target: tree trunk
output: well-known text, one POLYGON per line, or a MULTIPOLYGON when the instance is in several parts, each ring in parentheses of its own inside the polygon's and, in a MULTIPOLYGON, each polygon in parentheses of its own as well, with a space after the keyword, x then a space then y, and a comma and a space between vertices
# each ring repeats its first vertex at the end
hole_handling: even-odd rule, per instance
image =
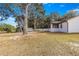
POLYGON ((36 29, 36 20, 34 20, 34 29, 36 29))
POLYGON ((28 30, 28 6, 27 4, 25 9, 27 10, 25 10, 26 12, 24 20, 23 32, 23 34, 27 34, 28 30))
POLYGON ((23 34, 27 34, 28 30, 26 29, 28 29, 27 20, 25 17, 23 29, 23 34))
POLYGON ((22 32, 21 20, 20 17, 17 17, 17 22, 18 26, 17 24, 18 28, 18 32, 22 32))

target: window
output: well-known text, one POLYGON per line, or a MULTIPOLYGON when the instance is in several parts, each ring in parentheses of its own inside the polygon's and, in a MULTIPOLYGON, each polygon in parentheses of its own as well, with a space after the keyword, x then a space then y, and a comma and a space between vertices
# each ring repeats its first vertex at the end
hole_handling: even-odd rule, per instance
POLYGON ((57 23, 56 28, 59 28, 59 24, 58 25, 57 23))
POLYGON ((53 24, 53 28, 59 28, 59 24, 53 24))
POLYGON ((60 24, 60 28, 62 28, 62 24, 60 24))

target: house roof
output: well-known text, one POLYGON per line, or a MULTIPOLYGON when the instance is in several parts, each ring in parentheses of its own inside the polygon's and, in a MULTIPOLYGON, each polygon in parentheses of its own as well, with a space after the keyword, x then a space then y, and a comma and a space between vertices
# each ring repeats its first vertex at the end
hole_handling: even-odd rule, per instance
POLYGON ((65 22, 67 22, 67 20, 63 20, 61 21, 53 21, 52 24, 59 24, 65 22))
POLYGON ((58 24, 62 22, 60 21, 54 21, 51 23, 56 24, 58 24))
MULTIPOLYGON (((71 17, 70 19, 59 21, 52 21, 52 24, 59 24, 64 22, 68 22, 67 21, 72 19, 71 17)), ((72 17, 74 18, 79 17, 79 16, 75 16, 77 17, 72 17)))

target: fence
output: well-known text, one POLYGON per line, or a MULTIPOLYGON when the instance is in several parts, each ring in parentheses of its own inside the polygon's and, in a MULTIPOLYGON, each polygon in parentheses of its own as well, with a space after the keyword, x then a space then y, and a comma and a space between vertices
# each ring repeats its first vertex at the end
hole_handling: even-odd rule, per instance
POLYGON ((47 32, 48 30, 49 32, 49 28, 45 28, 47 29, 35 29, 35 31, 43 31, 41 32, 45 31, 47 32))

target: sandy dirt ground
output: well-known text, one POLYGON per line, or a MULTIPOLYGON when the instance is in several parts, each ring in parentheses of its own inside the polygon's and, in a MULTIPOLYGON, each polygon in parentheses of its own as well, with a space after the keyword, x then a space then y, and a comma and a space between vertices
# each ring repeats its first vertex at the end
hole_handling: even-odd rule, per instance
POLYGON ((54 33, 42 32, 44 33, 40 32, 30 32, 26 35, 22 35, 22 33, 8 33, 0 34, 0 55, 3 56, 61 56, 59 55, 64 56, 71 56, 69 55, 74 56, 76 56, 74 55, 79 56, 79 34, 72 34, 58 33, 54 33))

